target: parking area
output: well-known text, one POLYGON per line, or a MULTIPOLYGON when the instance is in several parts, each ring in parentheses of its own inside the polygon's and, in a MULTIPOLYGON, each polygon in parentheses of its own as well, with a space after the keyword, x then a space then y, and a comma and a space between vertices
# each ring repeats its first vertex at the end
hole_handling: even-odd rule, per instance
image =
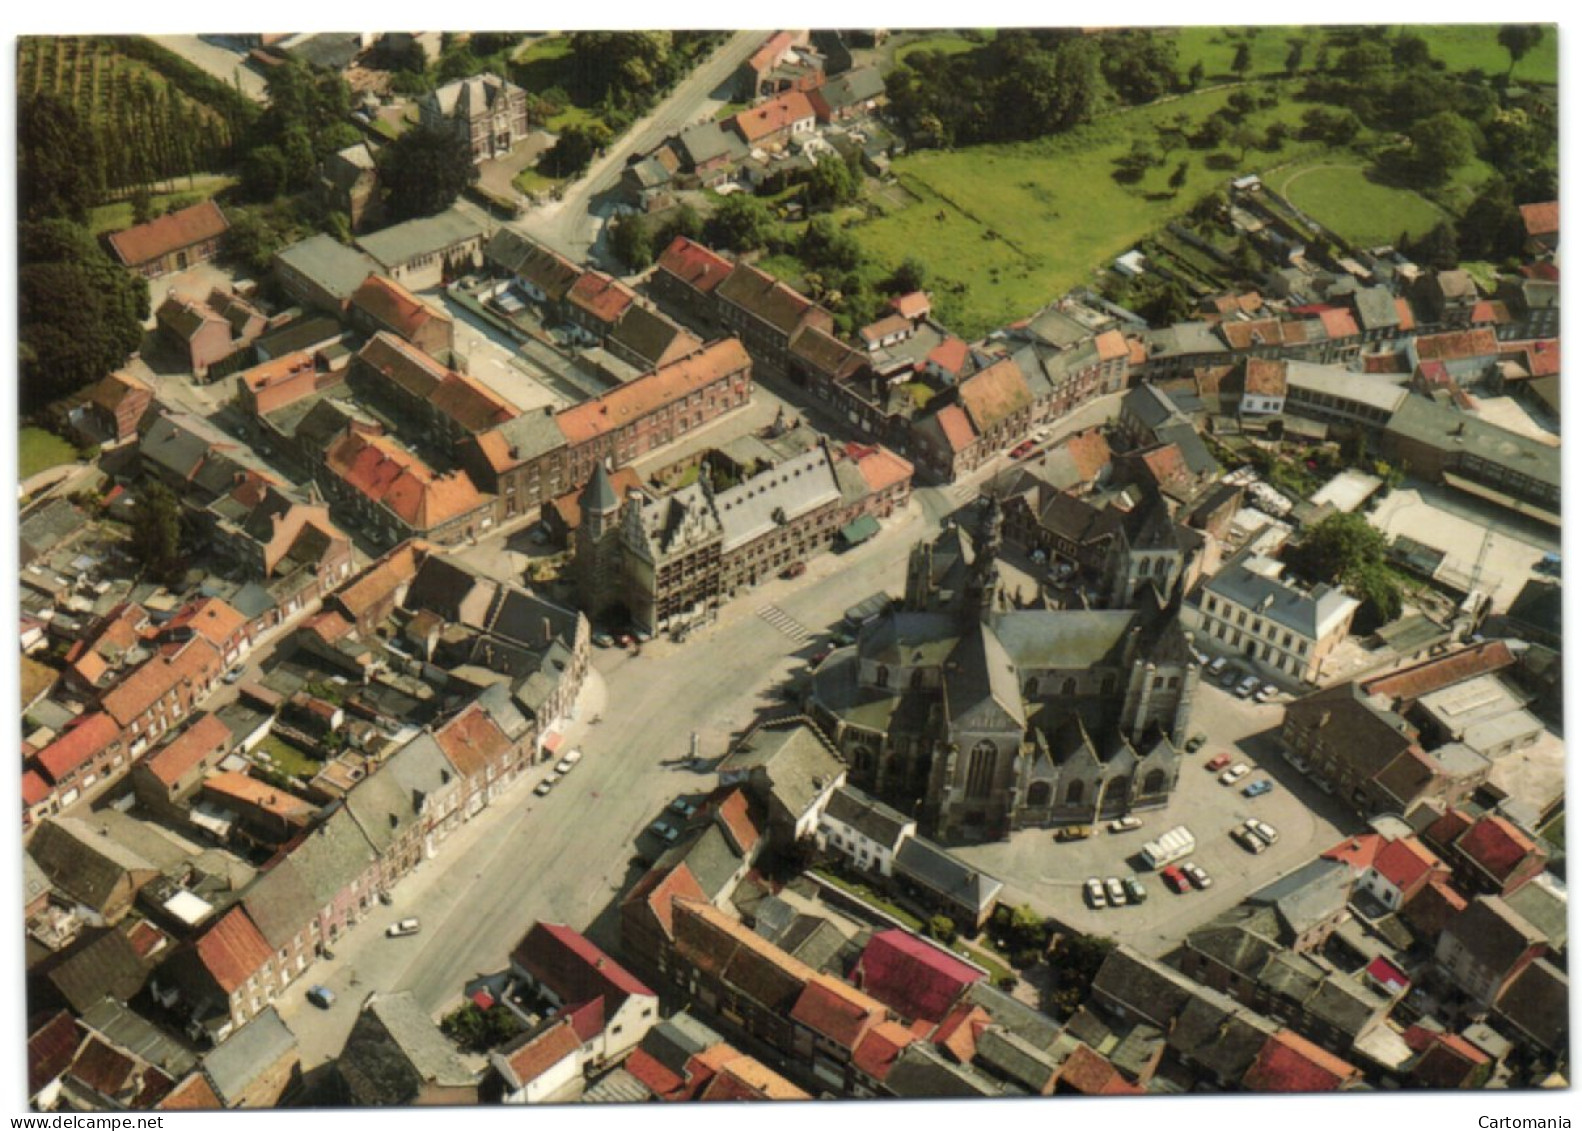
POLYGON ((548 383, 536 378, 520 355, 515 344, 499 332, 483 326, 445 292, 427 292, 422 296, 425 301, 448 314, 454 321, 455 350, 467 357, 468 374, 525 413, 547 406, 559 409, 571 403, 548 383))
POLYGON ((1198 752, 1184 756, 1178 787, 1166 808, 1140 812, 1141 828, 1113 834, 1100 825, 1089 839, 1057 843, 1050 829, 1024 830, 1004 842, 954 849, 962 856, 1006 883, 1005 899, 1026 903, 1076 930, 1110 936, 1154 955, 1170 950, 1185 933, 1240 901, 1245 895, 1303 864, 1362 825, 1284 760, 1277 737, 1285 696, 1268 705, 1239 700, 1219 688, 1204 686, 1195 709, 1193 730, 1208 737, 1198 752), (1187 826, 1197 843, 1189 858, 1210 875, 1211 887, 1176 895, 1157 873, 1146 868, 1139 854, 1144 843, 1179 825, 1187 826), (1090 910, 1082 892, 1087 878, 1139 878, 1148 896, 1141 904, 1090 910), (1278 842, 1256 856, 1231 838, 1230 831, 1252 816, 1276 828, 1278 842), (1222 785, 1206 765, 1221 754, 1249 767, 1249 773, 1233 786, 1222 785), (1274 787, 1261 797, 1245 798, 1243 788, 1264 779, 1274 787))
POLYGON ((1560 553, 1559 531, 1536 521, 1525 519, 1450 489, 1410 481, 1393 492, 1368 516, 1370 524, 1389 536, 1404 535, 1448 554, 1440 572, 1469 578, 1476 565, 1487 533, 1489 545, 1477 587, 1491 595, 1493 612, 1505 611, 1530 577, 1538 576, 1533 568, 1546 553, 1560 553))

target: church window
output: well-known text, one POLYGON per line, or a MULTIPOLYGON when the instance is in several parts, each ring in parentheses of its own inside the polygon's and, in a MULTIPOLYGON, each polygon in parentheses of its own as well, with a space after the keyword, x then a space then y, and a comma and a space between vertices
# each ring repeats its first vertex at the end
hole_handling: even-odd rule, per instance
POLYGON ((1040 781, 1032 784, 1029 788, 1027 794, 1027 804, 1031 807, 1044 807, 1049 803, 1051 792, 1049 783, 1040 781))
POLYGON ((986 740, 977 744, 971 752, 966 786, 968 797, 975 799, 983 799, 988 797, 992 786, 997 758, 997 751, 993 743, 986 740))
POLYGON ((1163 770, 1156 768, 1148 773, 1144 779, 1142 791, 1145 794, 1154 794, 1162 791, 1165 783, 1165 774, 1163 770))
POLYGON ((1068 697, 1076 694, 1077 685, 1075 678, 1068 678, 1063 681, 1061 695, 1068 697))
POLYGON ((886 688, 889 684, 889 671, 887 666, 883 665, 879 665, 877 669, 876 678, 877 687, 886 688))
POLYGON ((1077 780, 1071 782, 1066 791, 1065 804, 1070 805, 1075 805, 1083 803, 1085 789, 1083 781, 1077 780))

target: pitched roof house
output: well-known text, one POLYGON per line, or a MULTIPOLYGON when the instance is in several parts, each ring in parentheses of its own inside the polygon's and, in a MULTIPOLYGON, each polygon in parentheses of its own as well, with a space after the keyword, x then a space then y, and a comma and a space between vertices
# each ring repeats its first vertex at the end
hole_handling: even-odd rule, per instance
POLYGON ((108 239, 112 250, 123 265, 149 278, 187 269, 211 258, 218 252, 220 239, 231 225, 214 200, 206 200, 199 203, 111 235, 108 239))

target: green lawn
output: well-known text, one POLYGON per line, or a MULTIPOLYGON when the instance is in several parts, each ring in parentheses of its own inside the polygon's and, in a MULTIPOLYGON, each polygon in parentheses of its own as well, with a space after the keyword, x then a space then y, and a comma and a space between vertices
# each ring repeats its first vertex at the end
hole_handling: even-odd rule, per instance
POLYGON ((912 930, 922 932, 924 925, 922 921, 904 909, 884 899, 865 885, 841 877, 832 870, 823 868, 816 868, 811 870, 821 879, 847 892, 860 901, 888 914, 912 930))
POLYGON ((313 778, 322 768, 322 763, 307 756, 302 750, 271 733, 261 741, 257 749, 268 754, 271 760, 270 765, 284 774, 299 777, 305 780, 313 778))
POLYGON ((24 480, 38 473, 60 465, 75 462, 78 458, 78 452, 74 446, 52 433, 36 427, 23 427, 19 434, 19 476, 24 480))
POLYGON ((1352 243, 1366 245, 1393 242, 1404 230, 1416 238, 1429 230, 1444 217, 1438 208, 1411 190, 1387 186, 1370 181, 1361 165, 1312 163, 1282 171, 1271 182, 1271 187, 1320 223, 1352 243))
POLYGON ((539 172, 535 167, 530 166, 525 168, 514 177, 512 183, 521 192, 528 195, 551 190, 564 183, 564 179, 551 177, 539 172))
MULTIPOLYGON (((1229 28, 1213 26, 1181 27, 1175 30, 1180 72, 1184 76, 1195 62, 1202 62, 1208 79, 1235 77, 1230 69, 1239 43, 1246 40, 1252 49, 1248 76, 1282 73, 1292 37, 1304 39, 1307 45, 1301 65, 1312 69, 1324 34, 1318 27, 1268 26, 1261 28, 1229 28)), ((1509 56, 1497 42, 1498 25, 1410 25, 1410 31, 1428 42, 1430 53, 1454 74, 1475 68, 1491 74, 1504 74, 1510 63, 1509 56)), ((1540 45, 1528 54, 1514 70, 1514 80, 1555 85, 1558 73, 1558 39, 1553 28, 1548 28, 1540 45)), ((1389 36, 1404 30, 1399 24, 1386 30, 1389 36)))
MULTIPOLYGON (((1169 103, 1113 114, 1068 134, 1031 142, 909 154, 895 161, 894 171, 916 199, 851 229, 883 275, 909 255, 924 263, 953 329, 970 340, 996 326, 1026 316, 1074 286, 1232 176, 1283 164, 1315 150, 1311 144, 1289 141, 1276 152, 1249 151, 1233 170, 1211 170, 1205 166, 1206 151, 1178 149, 1135 185, 1121 186, 1111 178, 1114 160, 1129 151, 1134 138, 1154 139, 1156 126, 1185 113, 1193 125, 1224 104, 1230 91, 1218 90, 1186 96, 1169 103), (1169 192, 1166 181, 1183 160, 1188 166, 1187 182, 1178 194, 1169 192)), ((1249 123, 1259 132, 1276 119, 1295 124, 1305 106, 1289 102, 1250 115, 1249 123)))
MULTIPOLYGON (((192 178, 178 178, 174 183, 178 191, 155 194, 150 198, 154 215, 161 215, 174 202, 183 207, 211 197, 237 183, 237 178, 223 175, 198 175, 192 178)), ((130 200, 123 200, 93 207, 89 213, 89 227, 92 234, 120 231, 133 225, 133 210, 130 200)))
MULTIPOLYGON (((517 52, 512 69, 514 80, 532 93, 541 94, 556 87, 571 97, 576 87, 569 36, 555 35, 532 41, 517 52)), ((599 120, 599 116, 587 107, 571 105, 546 123, 546 128, 553 133, 573 124, 583 124, 599 120)))
POLYGON ((958 35, 949 33, 929 34, 922 38, 907 43, 896 51, 897 59, 903 61, 914 52, 936 51, 951 55, 969 52, 983 45, 958 35))

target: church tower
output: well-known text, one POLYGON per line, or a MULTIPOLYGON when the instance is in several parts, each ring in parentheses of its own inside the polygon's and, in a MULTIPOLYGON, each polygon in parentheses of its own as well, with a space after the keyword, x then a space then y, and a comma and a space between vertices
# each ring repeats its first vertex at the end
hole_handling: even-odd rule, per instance
POLYGON ((576 532, 574 562, 582 610, 594 620, 606 609, 622 600, 620 565, 620 502, 605 466, 601 461, 578 499, 582 519, 576 532))

